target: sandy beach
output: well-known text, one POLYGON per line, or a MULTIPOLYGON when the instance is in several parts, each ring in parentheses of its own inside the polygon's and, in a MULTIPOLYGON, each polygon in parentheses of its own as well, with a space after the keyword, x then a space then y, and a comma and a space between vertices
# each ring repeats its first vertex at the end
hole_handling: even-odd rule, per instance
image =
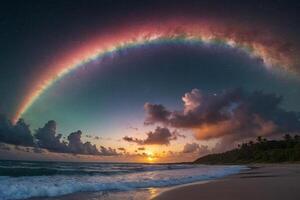
POLYGON ((202 184, 196 184, 180 187, 166 191, 154 198, 154 200, 180 200, 184 199, 193 200, 203 199, 208 200, 251 200, 256 199, 258 200, 262 199, 267 200, 280 200, 284 199, 293 200, 300 200, 300 164, 267 164, 265 165, 252 165, 250 170, 244 171, 240 174, 231 176, 223 179, 202 184))

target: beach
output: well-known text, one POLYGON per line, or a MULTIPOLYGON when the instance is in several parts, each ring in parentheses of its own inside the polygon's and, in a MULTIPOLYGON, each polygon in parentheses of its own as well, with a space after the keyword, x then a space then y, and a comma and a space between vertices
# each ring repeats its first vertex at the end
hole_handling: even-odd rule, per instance
POLYGON ((300 200, 300 164, 258 164, 256 165, 250 165, 251 170, 243 171, 238 174, 230 176, 217 180, 202 184, 195 184, 179 187, 163 192, 152 200, 180 200, 184 199, 193 200, 203 199, 208 200, 251 200, 255 199, 258 200, 262 199, 267 200, 280 200, 284 199, 291 200, 300 200))

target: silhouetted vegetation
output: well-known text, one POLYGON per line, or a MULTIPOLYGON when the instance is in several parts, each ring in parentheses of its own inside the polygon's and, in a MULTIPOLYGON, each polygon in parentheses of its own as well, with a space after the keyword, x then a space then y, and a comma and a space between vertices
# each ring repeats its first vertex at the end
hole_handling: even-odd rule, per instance
POLYGON ((291 162, 300 161, 300 136, 296 135, 294 136, 288 135, 284 135, 283 140, 267 140, 266 138, 258 137, 256 142, 250 141, 247 143, 240 144, 238 148, 222 153, 216 154, 212 154, 205 156, 201 157, 194 161, 195 163, 208 164, 228 164, 251 163, 268 163, 287 162, 291 162))

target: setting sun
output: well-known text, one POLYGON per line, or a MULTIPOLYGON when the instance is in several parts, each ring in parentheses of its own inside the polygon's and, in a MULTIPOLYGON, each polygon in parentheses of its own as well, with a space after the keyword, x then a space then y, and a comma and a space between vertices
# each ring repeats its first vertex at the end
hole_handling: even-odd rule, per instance
POLYGON ((148 162, 154 162, 156 160, 156 156, 155 158, 154 153, 150 150, 148 150, 145 152, 146 156, 148 162))
POLYGON ((154 158, 150 156, 148 156, 147 159, 149 162, 153 162, 154 160, 154 158))

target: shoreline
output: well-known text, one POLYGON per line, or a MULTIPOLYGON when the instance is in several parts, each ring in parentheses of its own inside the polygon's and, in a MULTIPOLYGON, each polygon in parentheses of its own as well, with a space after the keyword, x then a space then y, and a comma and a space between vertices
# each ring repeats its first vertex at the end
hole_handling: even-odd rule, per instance
POLYGON ((249 169, 244 169, 239 173, 226 176, 222 178, 196 182, 180 185, 168 187, 148 188, 125 191, 110 191, 88 192, 78 192, 61 196, 40 198, 42 197, 28 198, 31 200, 79 200, 83 199, 92 200, 116 200, 114 199, 131 200, 147 199, 156 200, 177 200, 188 198, 189 200, 204 199, 212 200, 216 199, 233 200, 263 199, 268 200, 286 199, 293 200, 300 199, 300 163, 294 164, 253 164, 245 165, 249 169))
POLYGON ((164 191, 151 199, 154 200, 178 200, 187 198, 190 200, 206 199, 211 200, 217 199, 232 200, 251 200, 255 199, 276 200, 286 199, 293 200, 300 199, 300 163, 294 164, 252 164, 247 166, 251 169, 241 171, 240 173, 204 183, 194 183, 190 185, 184 185, 164 191))
MULTIPOLYGON (((198 184, 203 184, 217 180, 221 179, 228 176, 232 176, 233 174, 229 175, 226 175, 222 177, 217 177, 210 179, 206 179, 194 182, 185 183, 185 184, 165 186, 163 187, 158 187, 138 188, 130 190, 126 190, 96 191, 81 191, 73 193, 62 195, 50 197, 32 197, 25 200, 79 200, 83 199, 90 200, 113 200, 117 199, 128 200, 136 200, 143 199, 148 200, 152 199, 165 192, 171 190, 185 186, 188 186, 198 184)), ((243 167, 242 171, 246 171, 250 169, 246 166, 237 165, 243 167)), ((236 172, 234 174, 238 173, 240 172, 236 172)))

